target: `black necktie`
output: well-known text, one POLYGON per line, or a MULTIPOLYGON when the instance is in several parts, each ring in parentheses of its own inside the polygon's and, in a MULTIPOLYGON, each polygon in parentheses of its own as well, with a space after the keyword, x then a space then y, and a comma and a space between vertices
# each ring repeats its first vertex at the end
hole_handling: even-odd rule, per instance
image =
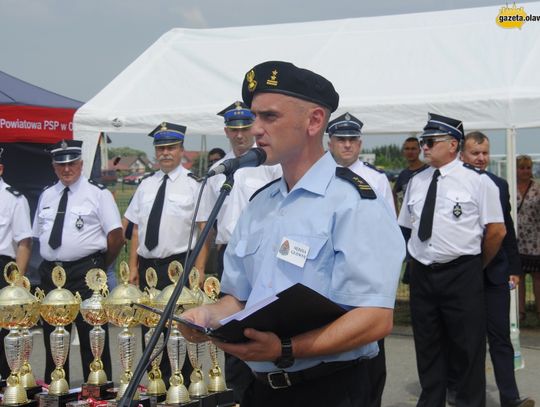
POLYGON ((149 216, 147 229, 145 239, 145 245, 147 249, 151 251, 158 245, 159 235, 159 230, 161 218, 164 202, 165 193, 168 176, 166 173, 162 179, 162 183, 158 191, 149 216))
POLYGON ((62 242, 62 234, 67 204, 69 188, 65 187, 61 198, 58 207, 57 212, 48 242, 50 247, 53 249, 56 249, 61 246, 62 242))
POLYGON ((418 236, 421 241, 424 241, 430 238, 432 234, 432 229, 435 206, 437 191, 437 180, 440 175, 439 169, 436 169, 433 174, 431 182, 429 186, 428 190, 421 215, 419 228, 418 232, 418 236))

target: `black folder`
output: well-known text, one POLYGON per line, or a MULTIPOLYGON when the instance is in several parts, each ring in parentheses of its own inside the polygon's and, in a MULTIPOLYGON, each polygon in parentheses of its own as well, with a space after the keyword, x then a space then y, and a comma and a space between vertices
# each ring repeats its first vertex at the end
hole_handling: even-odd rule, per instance
MULTIPOLYGON (((291 337, 323 326, 337 319, 347 312, 342 307, 315 291, 301 284, 297 283, 274 296, 267 298, 256 304, 222 320, 224 324, 217 328, 202 327, 175 315, 174 320, 223 342, 236 343, 248 341, 242 332, 247 328, 253 328, 260 331, 268 331, 273 332, 282 338, 291 337)), ((160 311, 151 309, 155 312, 161 313, 160 311)), ((150 307, 142 306, 149 309, 150 307)))

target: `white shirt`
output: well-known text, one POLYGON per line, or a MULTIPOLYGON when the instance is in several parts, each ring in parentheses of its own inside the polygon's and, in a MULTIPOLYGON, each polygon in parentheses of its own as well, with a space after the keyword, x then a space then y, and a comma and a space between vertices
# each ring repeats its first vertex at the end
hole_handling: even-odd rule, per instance
POLYGON ((351 170, 364 179, 375 191, 378 197, 382 198, 390 207, 394 214, 396 213, 394 200, 390 184, 386 175, 372 168, 367 164, 360 160, 358 160, 347 168, 351 170))
MULTIPOLYGON (((268 166, 262 165, 257 167, 248 167, 238 169, 234 174, 234 185, 230 193, 225 200, 217 218, 217 229, 216 244, 227 244, 230 240, 233 231, 241 214, 248 203, 251 196, 259 189, 270 182, 282 176, 281 165, 268 166)), ((197 218, 198 221, 207 221, 220 193, 221 187, 226 179, 225 175, 221 174, 216 176, 209 178, 206 186, 204 190, 197 218)), ((228 159, 235 158, 234 152, 230 151, 222 159, 215 163, 212 167, 213 168, 228 159)))
POLYGON ((9 185, 0 178, 0 255, 16 258, 17 243, 26 238, 32 237, 32 233, 29 207, 27 199, 23 195, 13 189, 12 192, 8 191, 9 185))
POLYGON ((43 259, 50 261, 74 261, 97 252, 105 252, 107 248, 107 234, 113 230, 121 227, 120 215, 114 199, 110 191, 101 188, 93 184, 85 177, 81 176, 75 183, 69 186, 68 199, 62 234, 62 245, 56 249, 52 249, 48 243, 50 235, 65 186, 60 181, 43 191, 39 199, 33 226, 33 234, 40 239, 40 253, 43 259))
POLYGON ((433 263, 446 263, 464 255, 476 255, 481 253, 481 246, 485 225, 492 223, 504 223, 503 215, 499 197, 499 190, 495 184, 487 175, 468 168, 459 159, 455 160, 438 169, 442 172, 438 179, 437 188, 437 193, 431 238, 423 242, 418 237, 418 232, 421 214, 427 193, 435 168, 431 167, 413 176, 408 185, 401 210, 397 221, 401 226, 412 229, 411 237, 408 243, 409 253, 417 260, 426 265, 433 263))
MULTIPOLYGON (((137 251, 139 255, 147 259, 164 258, 187 251, 189 237, 199 186, 197 182, 188 176, 189 171, 180 165, 168 174, 169 178, 167 182, 164 204, 160 224, 158 245, 150 252, 145 245, 145 239, 149 216, 158 190, 161 185, 165 173, 161 170, 142 180, 135 193, 132 200, 125 213, 125 217, 138 226, 139 245, 137 251)), ((192 248, 196 240, 197 229, 195 231, 192 248)))

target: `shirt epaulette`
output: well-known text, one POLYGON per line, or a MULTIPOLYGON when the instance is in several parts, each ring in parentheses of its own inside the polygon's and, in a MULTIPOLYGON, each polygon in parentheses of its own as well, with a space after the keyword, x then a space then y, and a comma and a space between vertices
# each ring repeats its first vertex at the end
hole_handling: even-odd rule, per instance
POLYGON ((19 197, 23 194, 21 192, 17 190, 10 186, 5 189, 12 194, 17 197, 19 197))
POLYGON ((44 191, 49 188, 53 186, 54 184, 55 186, 54 182, 53 184, 50 184, 43 187, 42 191, 44 191))
POLYGON ((364 161, 364 165, 371 169, 372 169, 380 173, 385 174, 385 172, 384 171, 369 163, 364 161))
POLYGON ((151 171, 153 172, 150 172, 142 177, 140 181, 141 182, 147 178, 148 178, 154 175, 155 173, 155 171, 151 171))
POLYGON ((468 163, 463 163, 463 165, 464 167, 474 171, 478 173, 479 174, 484 174, 485 172, 485 171, 479 168, 475 167, 472 165, 468 163))
POLYGON ((106 186, 92 179, 88 179, 88 182, 93 185, 97 187, 102 190, 106 189, 106 186))
POLYGON ((348 168, 344 167, 336 167, 336 176, 349 182, 356 188, 360 195, 364 199, 376 199, 376 193, 368 183, 361 177, 348 168))
POLYGON ((254 199, 256 195, 260 193, 262 191, 278 181, 281 180, 281 177, 278 178, 268 183, 262 187, 255 191, 249 199, 250 202, 254 199))

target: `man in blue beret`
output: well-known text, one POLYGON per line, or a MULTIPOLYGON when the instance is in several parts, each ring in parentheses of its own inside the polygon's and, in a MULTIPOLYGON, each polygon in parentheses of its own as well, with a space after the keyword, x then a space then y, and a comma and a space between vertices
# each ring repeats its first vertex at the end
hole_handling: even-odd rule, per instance
MULTIPOLYGON (((346 168, 337 167, 330 153, 324 153, 323 137, 330 115, 338 106, 339 97, 331 82, 310 70, 299 68, 288 62, 268 61, 255 66, 246 73, 242 89, 243 100, 256 116, 252 128, 257 145, 266 151, 268 165, 282 164, 283 177, 269 184, 254 195, 242 214, 230 240, 224 259, 222 290, 225 294, 217 304, 195 308, 184 313, 185 317, 201 325, 216 327, 221 319, 299 283, 309 287, 343 307, 344 315, 324 326, 290 337, 280 337, 274 332, 246 329, 243 333, 250 341, 240 344, 217 343, 223 350, 247 362, 253 372, 253 379, 244 395, 241 406, 362 406, 368 404, 369 392, 365 360, 374 357, 378 351, 376 341, 389 333, 392 327, 393 309, 401 264, 405 251, 403 239, 394 218, 368 184, 346 168)), ((200 341, 209 339, 190 329, 182 328, 187 340, 200 341)))

